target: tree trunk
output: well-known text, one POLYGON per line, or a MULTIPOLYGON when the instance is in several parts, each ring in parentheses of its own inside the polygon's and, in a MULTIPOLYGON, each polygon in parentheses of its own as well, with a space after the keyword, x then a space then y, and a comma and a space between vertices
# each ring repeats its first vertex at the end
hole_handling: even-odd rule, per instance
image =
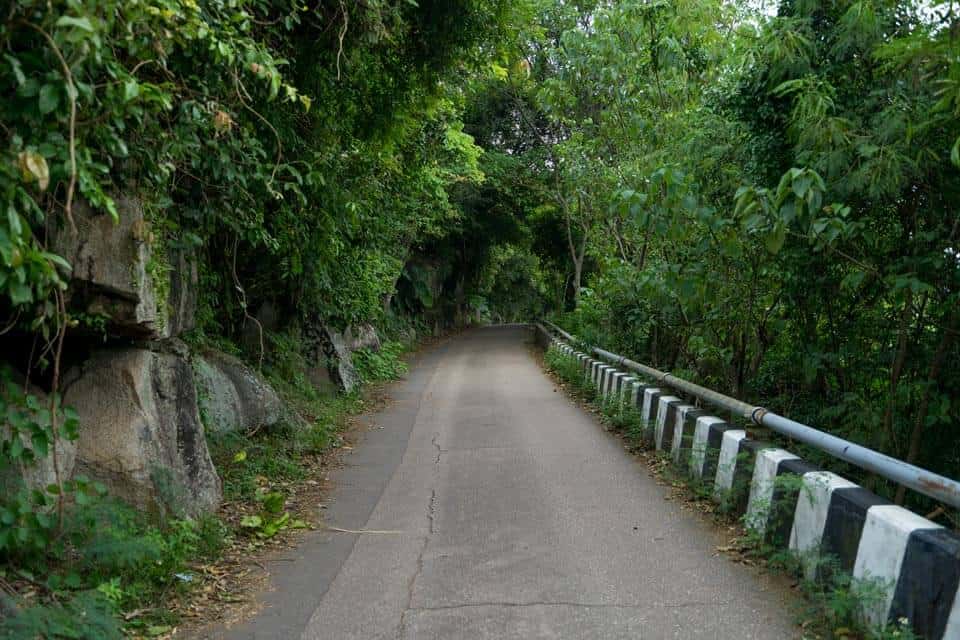
POLYGON ((574 265, 574 271, 572 284, 573 290, 573 301, 574 309, 578 307, 581 286, 582 268, 583 260, 582 256, 576 256, 575 254, 573 259, 574 265))
MULTIPOLYGON (((920 447, 931 398, 937 385, 943 364, 952 342, 956 335, 956 317, 954 313, 942 330, 942 336, 932 361, 927 379, 927 384, 923 392, 911 434, 906 458, 906 462, 913 464, 917 461, 920 453, 920 447)), ((895 503, 899 505, 904 503, 906 488, 901 485, 896 492, 895 503)))

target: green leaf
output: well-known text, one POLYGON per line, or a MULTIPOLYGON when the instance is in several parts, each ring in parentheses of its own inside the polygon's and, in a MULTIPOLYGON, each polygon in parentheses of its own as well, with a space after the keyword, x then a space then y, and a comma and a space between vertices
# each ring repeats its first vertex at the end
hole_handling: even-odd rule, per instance
POLYGON ((38 97, 39 109, 41 113, 45 115, 51 113, 56 110, 59 105, 60 100, 59 95, 59 90, 57 86, 53 84, 46 84, 41 87, 38 97))
POLYGON ((4 57, 10 65, 19 86, 26 82, 26 78, 22 70, 22 65, 18 59, 8 54, 4 54, 4 57))
POLYGON ((772 254, 777 254, 782 248, 784 244, 787 230, 785 226, 781 224, 777 224, 771 233, 767 234, 764 240, 765 248, 772 254))
POLYGON ((13 280, 7 288, 7 292, 10 296, 10 302, 16 305, 26 304, 33 301, 33 290, 24 283, 13 280))
POLYGON ((36 521, 39 526, 44 529, 49 529, 53 526, 53 522, 49 515, 41 511, 36 513, 35 514, 36 521))
POLYGON ((54 26, 61 27, 73 27, 91 33, 95 31, 94 27, 88 18, 84 17, 61 16, 56 22, 54 26))
POLYGON ((813 183, 813 178, 807 174, 802 174, 792 181, 792 188, 797 197, 803 198, 806 193, 813 183))
POLYGON ((960 137, 958 137, 952 148, 950 156, 952 162, 955 166, 960 167, 960 137))
POLYGON ((0 508, 0 523, 6 526, 10 526, 14 524, 16 520, 16 517, 13 511, 8 508, 0 508))
POLYGON ((23 456, 25 449, 23 443, 19 437, 13 437, 10 450, 10 457, 15 460, 19 459, 23 456))
POLYGON ((267 494, 262 498, 263 508, 267 513, 279 513, 282 511, 285 501, 285 495, 279 492, 272 492, 267 494))
POLYGON ((258 529, 263 525, 263 521, 261 517, 257 515, 249 515, 241 518, 240 525, 241 527, 251 529, 258 529))
POLYGON ((49 452, 49 440, 47 434, 43 432, 31 434, 31 443, 35 454, 39 457, 43 458, 47 456, 49 452))
POLYGON ((866 275, 866 272, 859 270, 852 272, 845 276, 841 283, 841 288, 850 291, 856 291, 862 283, 866 275))
POLYGON ((123 83, 123 98, 125 102, 129 102, 139 96, 140 90, 139 83, 134 79, 129 79, 123 83))
POLYGON ((62 257, 56 254, 48 252, 41 252, 40 256, 45 259, 63 268, 69 272, 72 268, 69 262, 68 262, 62 257))

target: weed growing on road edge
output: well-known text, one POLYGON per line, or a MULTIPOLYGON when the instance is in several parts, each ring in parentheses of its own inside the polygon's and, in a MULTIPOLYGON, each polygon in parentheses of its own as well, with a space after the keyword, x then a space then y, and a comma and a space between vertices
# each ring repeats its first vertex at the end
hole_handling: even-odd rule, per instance
POLYGON ((191 563, 212 560, 222 551, 226 532, 221 522, 212 516, 169 520, 161 525, 153 523, 146 515, 100 493, 74 503, 67 511, 62 538, 43 551, 26 556, 4 556, 0 577, 5 593, 0 599, 0 639, 61 638, 123 638, 121 627, 130 633, 156 635, 167 632, 174 621, 165 611, 165 603, 190 589, 191 563))
POLYGON ((366 383, 397 379, 407 372, 407 363, 401 358, 406 349, 402 343, 388 340, 383 342, 380 349, 376 351, 366 348, 357 350, 353 354, 353 362, 361 379, 366 383))

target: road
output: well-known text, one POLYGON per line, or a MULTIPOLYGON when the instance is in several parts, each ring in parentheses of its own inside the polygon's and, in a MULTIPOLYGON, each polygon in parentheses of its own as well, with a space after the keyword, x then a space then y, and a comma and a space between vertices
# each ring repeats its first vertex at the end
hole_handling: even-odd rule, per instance
POLYGON ((566 397, 541 370, 529 348, 530 331, 520 327, 493 327, 468 331, 419 357, 405 381, 393 387, 390 407, 369 418, 371 427, 334 479, 336 486, 325 520, 331 526, 366 533, 318 532, 271 567, 273 586, 260 615, 220 636, 235 640, 290 638, 303 640, 613 638, 644 639, 778 639, 799 637, 790 609, 791 597, 782 584, 715 553, 724 540, 714 526, 665 498, 666 490, 591 416, 566 397))

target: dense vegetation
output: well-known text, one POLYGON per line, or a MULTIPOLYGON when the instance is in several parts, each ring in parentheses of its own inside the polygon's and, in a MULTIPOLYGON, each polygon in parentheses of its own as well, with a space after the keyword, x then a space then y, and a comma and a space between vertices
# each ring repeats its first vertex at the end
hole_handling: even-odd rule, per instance
MULTIPOLYGON (((199 349, 209 345, 248 357, 314 425, 295 439, 284 433, 209 443, 228 497, 262 502, 262 511, 240 524, 263 538, 290 524, 281 494, 262 490, 264 482, 302 479, 305 460, 334 441, 334 416, 356 404, 315 394, 304 377, 303 327, 374 322, 386 338, 403 336, 405 325, 442 326, 459 310, 465 317, 474 285, 452 282, 461 246, 450 240, 444 259, 434 260, 423 248, 471 228, 454 196, 484 182, 480 149, 464 131, 461 119, 467 83, 483 75, 524 16, 502 0, 422 1, 163 0, 9 1, 0 13, 0 122, 4 159, 0 164, 0 334, 3 346, 0 410, 5 419, 0 451, 3 473, 29 466, 84 428, 73 411, 60 407, 57 391, 73 350, 130 339, 112 332, 110 314, 89 313, 69 286, 71 266, 51 249, 57 234, 72 230, 82 210, 120 219, 131 197, 143 204, 146 224, 136 234, 153 252, 147 269, 163 306, 171 249, 196 256, 200 280, 197 328, 182 338, 199 349), (259 341, 270 345, 270 354, 239 351, 244 325, 268 302, 283 321, 259 341)), ((150 521, 104 494, 103 487, 80 476, 70 480, 59 475, 46 490, 14 491, 5 481, 0 506, 0 637, 118 637, 117 612, 136 613, 124 624, 150 634, 168 629, 162 601, 189 586, 187 564, 216 556, 227 532, 217 519, 150 521)), ((369 379, 399 374, 397 342, 387 340, 380 354, 356 354, 360 376, 369 379)))
MULTIPOLYGON (((739 397, 743 397, 950 476, 960 475, 960 378, 951 363, 960 355, 957 333, 960 328, 960 216, 955 208, 960 191, 960 24, 954 5, 880 1, 786 2, 760 13, 745 3, 670 1, 548 5, 524 42, 524 72, 490 88, 476 124, 467 128, 483 146, 504 152, 537 177, 537 206, 527 220, 536 237, 531 246, 555 275, 542 283, 566 311, 561 323, 588 340, 739 397)), ((874 487, 893 496, 895 487, 874 487)))
MULTIPOLYGON (((960 320, 960 21, 953 3, 882 0, 783 0, 774 7, 717 0, 523 1, 491 0, 140 0, 19 0, 6 3, 0 19, 0 135, 4 141, 0 169, 0 328, 5 340, 34 342, 26 366, 49 395, 49 407, 5 382, 2 403, 9 425, 32 437, 33 450, 4 439, 2 461, 16 467, 84 427, 57 401, 61 355, 75 337, 96 334, 107 320, 70 307, 68 263, 49 249, 55 229, 71 227, 80 206, 118 218, 120 197, 133 194, 143 203, 155 252, 177 247, 199 256, 200 320, 187 341, 236 351, 246 322, 268 302, 289 322, 321 321, 339 327, 371 320, 389 334, 413 323, 431 329, 478 320, 526 320, 551 311, 565 327, 592 341, 954 477, 959 476, 960 320)), ((11 567, 40 566, 51 556, 96 547, 89 526, 69 538, 62 506, 93 500, 98 489, 79 480, 38 495, 0 496, 0 550, 11 567)), ((207 544, 211 524, 177 524, 174 532, 130 519, 128 529, 157 543, 110 569, 85 564, 61 578, 115 598, 108 579, 159 557, 178 558, 207 544)), ((276 373, 277 385, 300 375, 290 363, 302 355, 294 335, 275 335, 272 358, 242 354, 276 373)), ((390 372, 395 362, 370 356, 364 366, 390 372)), ((891 496, 897 489, 867 478, 891 496)), ((151 264, 155 276, 171 266, 151 264)))

